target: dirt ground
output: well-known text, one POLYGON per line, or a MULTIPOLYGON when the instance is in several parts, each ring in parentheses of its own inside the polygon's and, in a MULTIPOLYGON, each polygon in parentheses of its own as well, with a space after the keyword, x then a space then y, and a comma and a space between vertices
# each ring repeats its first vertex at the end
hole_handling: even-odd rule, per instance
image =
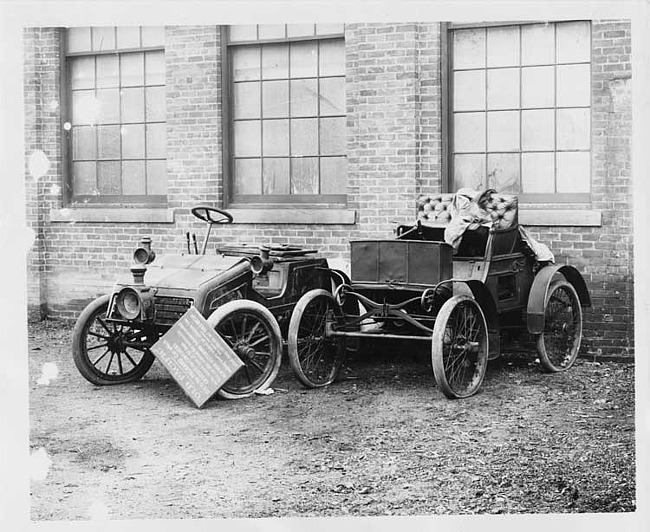
POLYGON ((542 372, 533 352, 515 353, 505 345, 503 358, 490 363, 484 384, 477 396, 461 401, 448 401, 436 387, 427 352, 409 352, 402 346, 367 346, 364 355, 349 360, 339 382, 323 390, 305 390, 291 374, 286 358, 272 394, 235 401, 212 399, 199 411, 157 361, 140 383, 100 388, 85 381, 73 365, 70 349, 70 327, 53 321, 30 324, 30 440, 32 464, 43 464, 42 475, 31 482, 31 520, 140 519, 307 516, 366 516, 456 514, 630 512, 635 510, 634 365, 595 362, 580 359, 571 371, 553 376, 542 372))

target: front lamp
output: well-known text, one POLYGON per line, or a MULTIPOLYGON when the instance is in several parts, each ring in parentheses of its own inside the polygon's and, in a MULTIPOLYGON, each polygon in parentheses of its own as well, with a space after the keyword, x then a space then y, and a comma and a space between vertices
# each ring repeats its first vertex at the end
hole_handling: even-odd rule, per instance
POLYGON ((117 295, 116 302, 117 309, 124 319, 129 320, 134 320, 140 317, 143 305, 139 292, 131 288, 127 287, 122 289, 117 295))

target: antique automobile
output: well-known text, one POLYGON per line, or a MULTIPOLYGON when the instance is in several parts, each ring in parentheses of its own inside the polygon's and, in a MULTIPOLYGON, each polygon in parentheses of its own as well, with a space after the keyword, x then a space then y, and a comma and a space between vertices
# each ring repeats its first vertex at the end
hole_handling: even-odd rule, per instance
POLYGON ((539 361, 546 371, 557 372, 569 369, 576 361, 582 337, 582 307, 590 306, 590 297, 583 276, 573 266, 555 264, 553 255, 546 246, 537 242, 518 224, 517 197, 490 190, 468 195, 445 194, 418 199, 418 217, 415 224, 398 226, 395 239, 351 241, 351 282, 340 282, 332 294, 318 287, 308 292, 299 300, 291 317, 287 339, 290 362, 297 377, 308 388, 326 386, 336 379, 344 357, 346 340, 372 338, 430 343, 433 372, 438 387, 448 398, 464 398, 475 394, 483 382, 488 361, 500 355, 500 332, 507 329, 532 334, 535 339, 539 361))
POLYGON ((194 236, 193 243, 187 233, 187 254, 156 257, 150 238, 144 238, 133 254, 132 277, 117 283, 112 293, 92 301, 79 316, 73 332, 73 356, 76 367, 87 380, 96 385, 120 384, 137 380, 145 375, 155 360, 150 348, 191 306, 195 307, 221 335, 245 364, 218 392, 221 397, 233 399, 249 396, 270 386, 279 371, 283 346, 282 331, 286 331, 291 313, 298 299, 308 291, 316 289, 329 293, 332 289, 332 276, 339 278, 328 266, 327 261, 315 255, 316 251, 281 245, 255 247, 246 245, 225 246, 206 254, 212 225, 233 222, 229 212, 199 204, 190 211, 208 226, 200 251, 194 236))

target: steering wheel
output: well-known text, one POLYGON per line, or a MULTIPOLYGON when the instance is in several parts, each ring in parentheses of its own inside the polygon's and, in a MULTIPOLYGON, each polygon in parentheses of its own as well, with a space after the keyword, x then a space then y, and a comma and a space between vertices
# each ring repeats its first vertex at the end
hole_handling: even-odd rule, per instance
POLYGON ((229 212, 207 205, 199 205, 191 208, 191 213, 200 220, 213 224, 228 224, 233 223, 233 216, 229 212), (214 219, 212 216, 213 213, 220 215, 220 218, 214 219))

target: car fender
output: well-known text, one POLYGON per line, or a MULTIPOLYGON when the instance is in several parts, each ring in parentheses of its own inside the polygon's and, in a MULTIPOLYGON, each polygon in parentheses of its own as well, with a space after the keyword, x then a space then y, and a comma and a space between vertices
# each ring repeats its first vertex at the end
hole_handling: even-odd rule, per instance
POLYGON ((555 274, 560 273, 575 289, 578 295, 582 307, 591 306, 591 302, 589 292, 585 281, 583 277, 575 267, 568 265, 550 265, 544 267, 536 274, 529 294, 527 308, 527 325, 528 331, 532 334, 541 334, 544 328, 545 312, 545 303, 549 287, 555 274))
POLYGON ((462 282, 467 285, 471 291, 474 298, 481 308, 485 317, 488 329, 489 347, 489 359, 492 360, 500 355, 500 343, 499 320, 497 306, 491 293, 485 284, 478 280, 467 280, 462 282))

